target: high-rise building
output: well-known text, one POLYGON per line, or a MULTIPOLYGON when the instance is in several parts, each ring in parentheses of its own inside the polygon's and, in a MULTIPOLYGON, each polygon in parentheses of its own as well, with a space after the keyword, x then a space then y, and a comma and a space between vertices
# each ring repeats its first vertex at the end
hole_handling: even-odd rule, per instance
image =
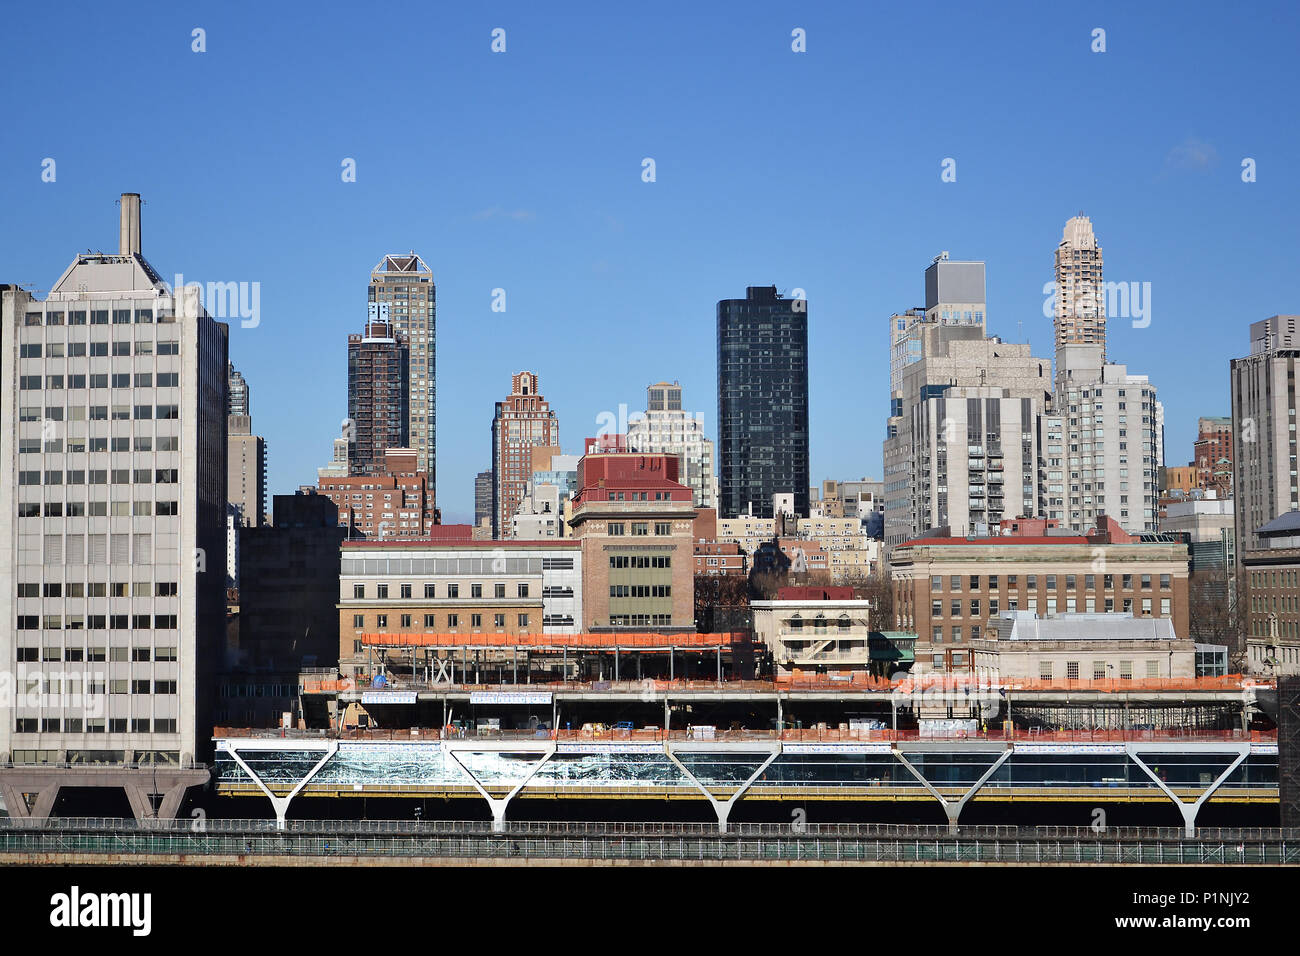
POLYGON ((252 434, 251 417, 245 414, 228 416, 228 466, 227 489, 229 502, 239 508, 242 525, 246 527, 259 527, 266 522, 266 473, 267 461, 265 440, 260 436, 252 434))
POLYGON ((242 374, 234 368, 233 363, 228 363, 228 415, 234 416, 239 415, 251 417, 251 391, 242 374))
POLYGON ((1103 363, 1105 359, 1106 324, 1102 249, 1095 237, 1090 219, 1082 214, 1067 221, 1055 257, 1055 337, 1059 372, 1061 348, 1072 344, 1100 346, 1103 363))
POLYGON ((242 527, 259 527, 266 522, 266 444, 264 438, 252 434, 251 407, 251 390, 241 374, 228 362, 228 450, 227 454, 228 472, 227 485, 228 501, 238 509, 242 527))
POLYGON ((509 535, 515 513, 531 491, 532 477, 532 447, 537 446, 559 446, 559 423, 556 415, 540 392, 538 377, 532 371, 521 371, 512 375, 512 389, 505 401, 495 403, 495 412, 492 424, 493 521, 492 530, 494 539, 509 535))
POLYGON ((387 448, 408 448, 409 430, 408 401, 409 349, 405 333, 398 331, 386 317, 388 304, 381 304, 371 310, 377 317, 368 322, 362 335, 348 335, 348 413, 351 425, 349 444, 349 470, 352 475, 362 476, 380 473, 387 448))
POLYGON ((0 555, 0 664, 20 686, 41 691, 0 701, 0 750, 12 765, 0 775, 8 801, 12 788, 28 789, 22 765, 114 764, 120 770, 102 775, 102 786, 124 786, 138 816, 155 813, 145 795, 166 791, 158 816, 173 816, 187 785, 207 780, 207 772, 181 770, 210 754, 217 659, 225 640, 227 388, 228 326, 208 316, 196 285, 170 290, 140 252, 140 196, 124 194, 118 253, 79 253, 43 301, 16 286, 3 286, 0 386, 4 407, 0 460, 9 479, 0 484, 6 542, 0 555))
POLYGON ((1250 325, 1250 355, 1230 361, 1233 453, 1232 457, 1235 528, 1238 555, 1266 548, 1266 543, 1256 532, 1279 516, 1300 509, 1300 483, 1297 479, 1296 386, 1297 360, 1300 356, 1300 334, 1296 331, 1300 315, 1277 315, 1250 325))
POLYGON ((1146 376, 1129 374, 1127 366, 1107 362, 1105 298, 1102 251, 1088 218, 1082 215, 1069 219, 1055 253, 1055 363, 1054 419, 1048 429, 1062 435, 1062 451, 1048 450, 1047 474, 1049 505, 1043 514, 1080 533, 1093 526, 1102 515, 1113 517, 1128 533, 1153 532, 1158 528, 1159 473, 1164 464, 1163 407, 1156 397, 1156 390, 1146 376))
POLYGON ((488 470, 475 474, 475 506, 474 523, 476 527, 482 524, 484 517, 490 520, 492 513, 492 490, 493 486, 492 471, 488 470))
POLYGON ((785 299, 772 287, 748 287, 745 299, 724 299, 717 303, 718 414, 720 473, 718 509, 721 517, 734 517, 753 508, 766 508, 776 493, 793 493, 795 513, 805 516, 809 514, 808 315, 806 299, 785 299))
MULTIPOLYGON (((1126 366, 1111 363, 1100 365, 1092 374, 1081 375, 1077 366, 1068 381, 1059 380, 1055 404, 1057 416, 1048 430, 1063 433, 1063 449, 1048 448, 1047 476, 1052 498, 1064 498, 1063 506, 1051 506, 1043 516, 1057 519, 1078 533, 1088 530, 1104 515, 1114 518, 1129 533, 1157 531, 1158 473, 1163 464, 1162 410, 1147 376, 1130 375, 1126 366), (1062 494, 1050 489, 1061 487, 1062 494)), ((1094 357, 1101 357, 1097 346, 1067 346, 1066 351, 1091 350, 1094 357)))
POLYGON ((951 527, 954 534, 990 533, 1003 518, 1040 512, 1039 474, 1042 454, 1041 418, 1050 403, 1050 362, 1033 356, 1028 344, 1011 344, 985 334, 985 263, 951 260, 943 252, 925 271, 926 307, 891 317, 891 411, 884 448, 883 521, 886 546, 892 548, 932 527, 951 527))
POLYGON ((682 408, 682 389, 678 383, 661 382, 647 387, 647 409, 644 416, 628 419, 626 445, 629 452, 675 454, 681 459, 681 482, 692 488, 696 507, 715 508, 713 485, 714 469, 714 447, 712 441, 704 437, 702 420, 682 408))
POLYGON ((368 293, 371 320, 383 318, 391 322, 393 329, 405 337, 408 348, 406 427, 407 440, 401 443, 417 452, 417 470, 428 475, 429 484, 436 490, 436 289, 431 270, 419 256, 412 251, 404 255, 387 255, 372 271, 368 293), (388 315, 377 315, 374 306, 388 306, 388 315))

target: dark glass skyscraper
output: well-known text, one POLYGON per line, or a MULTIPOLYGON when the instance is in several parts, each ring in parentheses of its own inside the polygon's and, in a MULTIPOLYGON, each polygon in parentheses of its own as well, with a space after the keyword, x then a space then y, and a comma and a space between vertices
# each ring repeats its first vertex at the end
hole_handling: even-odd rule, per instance
POLYGON ((773 494, 793 493, 796 513, 806 517, 809 512, 809 482, 807 300, 782 298, 774 287, 748 287, 745 299, 720 300, 717 309, 718 413, 720 472, 719 516, 733 517, 746 512, 751 504, 756 515, 771 516, 773 494))

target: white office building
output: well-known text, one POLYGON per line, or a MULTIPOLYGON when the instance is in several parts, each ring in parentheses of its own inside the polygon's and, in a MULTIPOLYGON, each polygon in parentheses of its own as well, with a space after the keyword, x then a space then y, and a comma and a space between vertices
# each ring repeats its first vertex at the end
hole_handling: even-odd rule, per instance
POLYGON ((210 747, 214 662, 225 633, 227 326, 206 314, 197 287, 171 291, 140 252, 140 197, 123 195, 119 252, 79 254, 43 300, 16 286, 3 287, 0 457, 7 480, 0 482, 5 542, 0 555, 0 658, 22 692, 0 703, 0 768, 0 781, 10 813, 47 814, 62 779, 73 785, 124 786, 138 816, 155 813, 145 795, 164 792, 160 814, 174 813, 189 778, 183 771, 210 747), (37 801, 14 810, 18 793, 36 790, 37 801), (90 778, 81 767, 120 768, 120 772, 90 778))
POLYGON ((661 382, 647 387, 647 410, 643 416, 630 418, 627 425, 627 448, 629 452, 643 452, 649 454, 674 454, 680 458, 679 482, 693 489, 693 502, 696 507, 716 508, 714 442, 704 437, 702 420, 682 408, 682 388, 676 383, 661 382))

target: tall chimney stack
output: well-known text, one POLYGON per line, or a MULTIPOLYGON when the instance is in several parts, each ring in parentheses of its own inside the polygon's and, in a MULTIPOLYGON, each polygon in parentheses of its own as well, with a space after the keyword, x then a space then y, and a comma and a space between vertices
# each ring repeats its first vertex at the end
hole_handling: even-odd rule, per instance
POLYGON ((139 193, 122 193, 120 203, 121 208, 120 216, 119 255, 141 254, 141 199, 139 193))

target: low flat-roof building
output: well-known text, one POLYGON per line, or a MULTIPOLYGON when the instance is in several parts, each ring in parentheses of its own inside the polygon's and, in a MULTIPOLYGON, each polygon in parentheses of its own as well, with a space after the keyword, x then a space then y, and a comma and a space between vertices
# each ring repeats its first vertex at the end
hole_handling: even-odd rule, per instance
POLYGON ((987 638, 976 652, 980 667, 988 666, 1004 679, 1056 681, 1090 681, 1189 678, 1196 676, 1195 644, 1176 635, 1171 618, 1138 618, 1122 613, 1068 613, 1045 617, 1029 611, 1002 611, 990 625, 987 638))

